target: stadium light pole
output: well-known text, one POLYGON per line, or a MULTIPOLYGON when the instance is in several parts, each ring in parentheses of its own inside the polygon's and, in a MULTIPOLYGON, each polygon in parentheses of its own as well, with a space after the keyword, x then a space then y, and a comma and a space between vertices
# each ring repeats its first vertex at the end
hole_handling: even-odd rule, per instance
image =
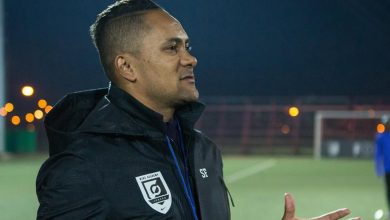
MULTIPOLYGON (((5 91, 6 93, 5 84, 5 56, 4 41, 5 36, 4 29, 4 19, 5 15, 4 6, 4 0, 0 0, 0 105, 4 105, 5 101, 5 91)), ((0 156, 5 153, 5 117, 0 117, 0 156)))

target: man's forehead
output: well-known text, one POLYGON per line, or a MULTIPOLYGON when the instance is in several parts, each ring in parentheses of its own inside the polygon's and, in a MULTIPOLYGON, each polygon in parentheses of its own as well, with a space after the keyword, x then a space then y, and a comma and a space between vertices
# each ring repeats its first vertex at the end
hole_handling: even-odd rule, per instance
POLYGON ((189 43, 189 38, 187 36, 183 36, 181 37, 175 37, 167 38, 166 40, 167 42, 178 43, 189 43))
POLYGON ((179 21, 172 16, 167 12, 163 10, 152 10, 146 14, 146 21, 151 28, 169 35, 170 34, 174 36, 167 36, 167 39, 175 38, 180 39, 184 40, 182 41, 188 40, 188 36, 179 21))

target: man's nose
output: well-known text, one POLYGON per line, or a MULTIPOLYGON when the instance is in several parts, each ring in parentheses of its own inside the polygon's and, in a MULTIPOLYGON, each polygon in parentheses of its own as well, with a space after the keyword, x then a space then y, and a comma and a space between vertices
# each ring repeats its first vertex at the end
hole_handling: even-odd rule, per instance
POLYGON ((186 51, 184 52, 183 52, 180 60, 181 64, 182 65, 187 67, 191 67, 194 68, 197 64, 197 59, 187 51, 186 51))

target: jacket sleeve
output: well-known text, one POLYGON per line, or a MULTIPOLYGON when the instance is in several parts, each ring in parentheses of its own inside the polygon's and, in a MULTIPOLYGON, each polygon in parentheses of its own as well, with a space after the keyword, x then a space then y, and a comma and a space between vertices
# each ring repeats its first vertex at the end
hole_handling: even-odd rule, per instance
POLYGON ((66 155, 59 155, 51 158, 43 164, 38 174, 36 185, 38 199, 40 204, 37 215, 38 220, 54 219, 58 220, 65 219, 106 219, 109 209, 108 204, 104 198, 101 181, 98 174, 97 170, 83 159, 75 155, 68 154, 66 155))

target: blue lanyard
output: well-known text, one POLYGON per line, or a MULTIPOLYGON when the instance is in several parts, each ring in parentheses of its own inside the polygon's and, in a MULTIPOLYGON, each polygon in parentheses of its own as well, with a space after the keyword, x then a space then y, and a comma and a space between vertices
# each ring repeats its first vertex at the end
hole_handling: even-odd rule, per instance
MULTIPOLYGON (((184 176, 183 173, 180 168, 177 158, 175 154, 170 140, 168 136, 166 136, 166 141, 168 145, 171 155, 175 163, 175 166, 178 173, 185 192, 185 195, 187 199, 190 204, 192 213, 195 220, 198 220, 194 198, 191 191, 191 187, 189 181, 189 176, 187 171, 185 170, 184 172, 186 177, 184 180, 184 176)), ((179 144, 181 149, 180 149, 184 155, 184 161, 185 169, 187 169, 187 158, 185 154, 184 143, 181 130, 179 124, 178 126, 179 130, 180 142, 179 144)))
MULTIPOLYGON (((192 201, 194 205, 195 205, 195 202, 190 185, 189 177, 189 173, 188 168, 189 170, 188 161, 188 156, 185 150, 185 147, 181 129, 179 122, 178 124, 178 128, 180 139, 180 143, 179 143, 184 159, 185 170, 185 174, 187 182, 188 185, 190 190, 189 189, 189 194, 192 201)), ((195 207, 197 206, 193 206, 195 207)))

